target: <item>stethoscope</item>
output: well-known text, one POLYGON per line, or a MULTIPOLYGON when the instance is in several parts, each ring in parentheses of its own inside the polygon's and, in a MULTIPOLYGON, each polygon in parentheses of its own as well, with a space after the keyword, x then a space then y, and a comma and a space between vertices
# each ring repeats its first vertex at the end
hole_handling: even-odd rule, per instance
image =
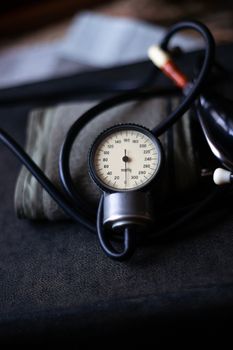
POLYGON ((113 97, 102 102, 90 109, 75 121, 67 134, 60 153, 59 166, 60 177, 64 190, 64 194, 58 190, 19 145, 4 130, 0 129, 0 139, 20 160, 35 177, 43 187, 65 212, 70 217, 93 232, 97 232, 101 248, 110 258, 121 261, 129 258, 134 252, 141 238, 152 237, 148 232, 155 231, 152 236, 158 237, 171 231, 189 221, 217 197, 226 192, 232 191, 225 187, 233 182, 233 122, 226 107, 230 101, 219 103, 217 98, 209 97, 204 86, 213 64, 215 51, 215 43, 210 31, 200 22, 189 21, 176 24, 166 34, 160 46, 153 46, 149 49, 148 54, 153 63, 171 79, 182 91, 184 98, 178 107, 158 125, 150 131, 142 125, 128 124, 115 125, 99 134, 94 141, 88 153, 87 165, 91 179, 101 191, 101 196, 98 208, 94 208, 82 197, 81 192, 74 184, 70 171, 70 156, 73 144, 83 127, 93 119, 114 106, 130 101, 147 99, 167 95, 170 91, 166 89, 142 90, 134 89, 124 94, 113 97), (194 103, 201 127, 212 152, 218 159, 223 167, 214 172, 214 182, 219 185, 227 185, 217 189, 191 210, 182 211, 175 221, 157 232, 154 211, 154 199, 151 193, 151 187, 156 188, 159 192, 160 180, 163 175, 165 159, 163 149, 158 137, 171 127, 194 103), (178 69, 169 53, 168 46, 170 39, 180 30, 193 29, 201 34, 205 42, 205 52, 202 66, 198 75, 192 82, 178 69))

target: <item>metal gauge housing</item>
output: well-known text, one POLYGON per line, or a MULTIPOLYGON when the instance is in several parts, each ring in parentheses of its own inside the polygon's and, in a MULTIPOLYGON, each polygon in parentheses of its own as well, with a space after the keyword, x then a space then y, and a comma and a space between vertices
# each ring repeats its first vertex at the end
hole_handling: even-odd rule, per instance
POLYGON ((100 188, 106 192, 120 192, 133 191, 146 188, 156 178, 161 168, 163 154, 160 142, 149 130, 141 126, 132 124, 120 124, 112 127, 106 130, 97 137, 90 150, 89 157, 89 169, 91 177, 100 188))

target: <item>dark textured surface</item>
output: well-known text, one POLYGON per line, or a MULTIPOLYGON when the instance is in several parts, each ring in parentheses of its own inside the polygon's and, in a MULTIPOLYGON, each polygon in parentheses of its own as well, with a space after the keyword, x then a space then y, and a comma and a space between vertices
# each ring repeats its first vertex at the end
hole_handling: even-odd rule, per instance
MULTIPOLYGON (((54 334, 58 336, 72 332, 78 335, 97 333, 105 334, 125 327, 141 327, 149 324, 178 324, 178 320, 191 318, 194 324, 204 323, 208 314, 217 326, 223 326, 232 317, 233 303, 233 216, 229 217, 209 229, 181 240, 155 246, 141 248, 129 263, 117 263, 106 258, 100 250, 96 237, 77 225, 70 223, 39 223, 17 220, 14 215, 13 198, 15 182, 19 169, 18 161, 1 145, 0 152, 1 166, 0 178, 0 336, 36 334, 37 335, 54 334)), ((1 125, 23 144, 27 108, 0 109, 1 125)))

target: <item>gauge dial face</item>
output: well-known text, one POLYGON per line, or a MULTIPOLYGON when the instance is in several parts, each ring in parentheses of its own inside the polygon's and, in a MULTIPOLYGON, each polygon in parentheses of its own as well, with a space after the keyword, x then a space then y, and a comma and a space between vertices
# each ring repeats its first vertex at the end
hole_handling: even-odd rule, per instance
POLYGON ((141 127, 123 127, 117 126, 110 129, 106 133, 102 134, 100 138, 94 146, 91 157, 92 167, 92 171, 94 171, 94 179, 100 182, 102 186, 115 191, 126 191, 139 189, 147 185, 155 176, 157 174, 161 164, 161 150, 159 142, 156 139, 148 130, 141 127))

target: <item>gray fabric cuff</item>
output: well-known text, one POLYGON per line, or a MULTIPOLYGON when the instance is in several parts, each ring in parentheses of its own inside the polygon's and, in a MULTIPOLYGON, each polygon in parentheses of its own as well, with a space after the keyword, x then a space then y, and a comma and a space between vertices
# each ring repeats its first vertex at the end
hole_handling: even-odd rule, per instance
MULTIPOLYGON (((75 142, 72 152, 70 165, 73 178, 75 183, 82 191, 84 198, 93 203, 97 202, 100 195, 99 191, 89 178, 87 163, 88 150, 97 135, 105 129, 118 123, 136 123, 152 129, 160 121, 166 117, 168 109, 168 102, 173 108, 178 104, 178 99, 167 100, 158 98, 153 100, 142 102, 132 102, 113 108, 97 117, 84 128, 75 142)), ((34 110, 30 113, 28 121, 26 151, 57 187, 61 189, 58 167, 59 153, 67 131, 75 120, 97 102, 81 102, 83 103, 65 104, 50 108, 34 110)), ((187 113, 172 129, 169 133, 165 133, 160 139, 163 145, 166 157, 173 165, 168 164, 164 172, 162 184, 160 188, 160 194, 165 198, 178 191, 185 191, 196 185, 199 177, 198 165, 195 159, 191 138, 190 117, 187 113)), ((28 171, 23 167, 20 172, 15 189, 15 210, 19 218, 59 220, 67 217, 63 212, 28 171)))

